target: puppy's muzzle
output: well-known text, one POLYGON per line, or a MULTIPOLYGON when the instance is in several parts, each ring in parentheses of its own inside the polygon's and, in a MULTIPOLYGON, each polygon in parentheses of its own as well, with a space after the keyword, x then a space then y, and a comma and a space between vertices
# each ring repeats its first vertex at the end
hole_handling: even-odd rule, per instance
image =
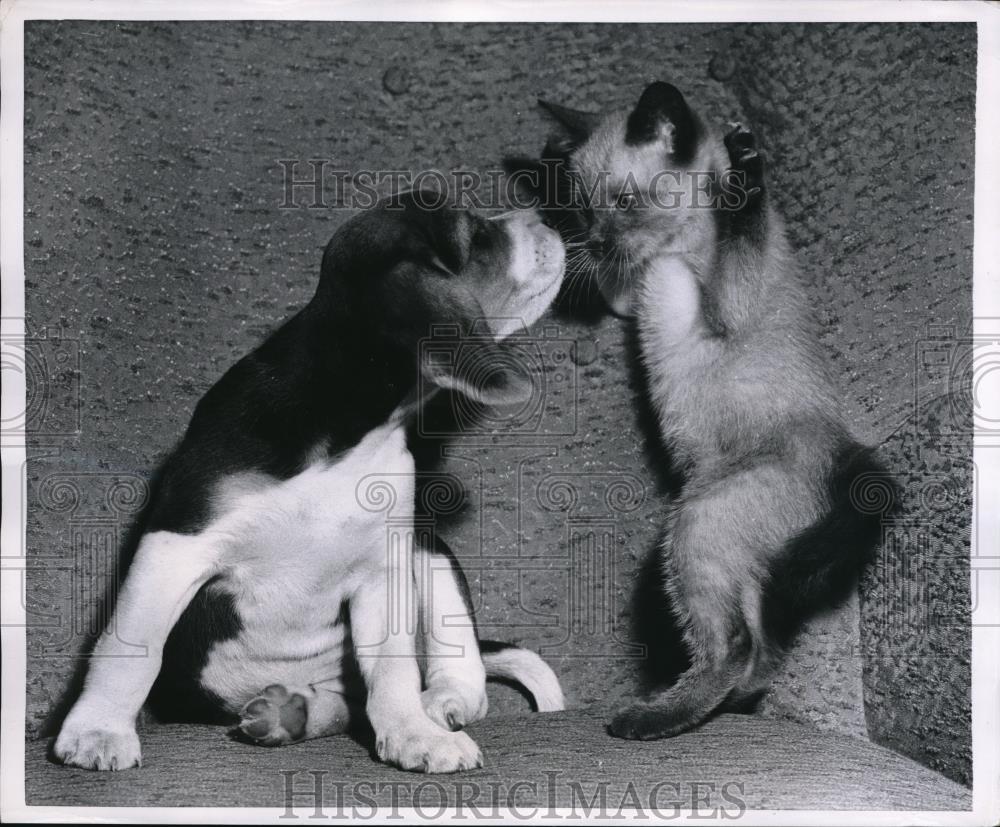
POLYGON ((508 270, 509 277, 522 288, 536 287, 540 293, 556 279, 562 278, 565 260, 565 251, 558 232, 545 224, 539 214, 533 210, 515 210, 491 219, 502 224, 511 242, 511 261, 508 270))

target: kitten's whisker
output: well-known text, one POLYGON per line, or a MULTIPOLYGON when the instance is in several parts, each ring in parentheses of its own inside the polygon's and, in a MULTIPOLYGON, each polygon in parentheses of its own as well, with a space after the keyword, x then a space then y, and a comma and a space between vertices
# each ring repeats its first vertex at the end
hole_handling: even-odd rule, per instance
POLYGON ((622 283, 625 277, 624 275, 623 268, 622 249, 616 246, 614 252, 613 262, 615 267, 615 287, 616 291, 622 283))
POLYGON ((592 255, 585 251, 576 251, 569 259, 572 263, 573 270, 568 280, 565 295, 566 302, 572 307, 584 297, 588 282, 593 277, 594 271, 599 268, 592 255))

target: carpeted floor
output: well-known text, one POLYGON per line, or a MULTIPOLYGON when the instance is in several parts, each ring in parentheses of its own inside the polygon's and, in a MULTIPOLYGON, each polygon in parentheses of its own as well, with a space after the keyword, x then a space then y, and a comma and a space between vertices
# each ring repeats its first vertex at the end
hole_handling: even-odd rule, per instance
POLYGON ((724 715, 696 732, 661 742, 627 742, 607 737, 604 726, 608 710, 545 713, 534 718, 495 716, 468 729, 484 752, 484 768, 451 776, 428 776, 403 772, 372 761, 367 744, 344 735, 271 750, 227 740, 225 728, 187 725, 159 726, 143 731, 144 767, 117 773, 98 773, 61 767, 44 760, 45 746, 39 742, 29 748, 25 798, 31 805, 84 806, 229 806, 282 808, 288 817, 335 817, 338 812, 362 816, 373 807, 416 807, 424 814, 446 805, 465 807, 465 817, 497 807, 516 808, 521 817, 559 806, 608 818, 622 807, 642 810, 647 818, 670 819, 679 808, 691 808, 697 815, 735 818, 747 810, 968 810, 972 794, 962 786, 895 753, 860 739, 819 732, 812 727, 777 721, 755 721, 744 716, 724 715))

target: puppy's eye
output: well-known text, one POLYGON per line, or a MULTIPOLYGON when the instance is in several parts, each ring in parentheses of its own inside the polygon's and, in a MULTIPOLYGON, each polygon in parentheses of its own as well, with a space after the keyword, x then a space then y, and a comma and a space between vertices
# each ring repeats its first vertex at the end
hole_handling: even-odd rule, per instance
POLYGON ((625 192, 619 195, 616 202, 617 209, 623 212, 628 212, 638 206, 638 199, 633 193, 625 192))
POLYGON ((433 256, 430 260, 430 265, 443 275, 450 277, 455 275, 454 271, 438 256, 433 256))

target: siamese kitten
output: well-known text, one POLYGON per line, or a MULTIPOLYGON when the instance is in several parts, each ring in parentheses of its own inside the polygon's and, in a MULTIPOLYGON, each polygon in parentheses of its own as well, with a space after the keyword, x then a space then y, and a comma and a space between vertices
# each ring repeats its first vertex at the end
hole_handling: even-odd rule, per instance
POLYGON ((676 88, 660 81, 647 87, 634 109, 601 117, 543 103, 568 133, 548 143, 542 162, 510 161, 508 167, 535 171, 547 219, 564 232, 582 273, 592 275, 614 313, 634 317, 650 395, 664 438, 685 479, 679 496, 670 506, 659 552, 664 588, 690 654, 692 664, 673 685, 621 710, 609 724, 612 734, 637 740, 669 737, 698 725, 720 708, 747 710, 762 696, 788 645, 809 616, 846 598, 881 535, 881 514, 857 508, 859 485, 891 486, 873 452, 852 440, 781 221, 772 207, 753 133, 738 125, 722 138, 705 127, 676 88))

